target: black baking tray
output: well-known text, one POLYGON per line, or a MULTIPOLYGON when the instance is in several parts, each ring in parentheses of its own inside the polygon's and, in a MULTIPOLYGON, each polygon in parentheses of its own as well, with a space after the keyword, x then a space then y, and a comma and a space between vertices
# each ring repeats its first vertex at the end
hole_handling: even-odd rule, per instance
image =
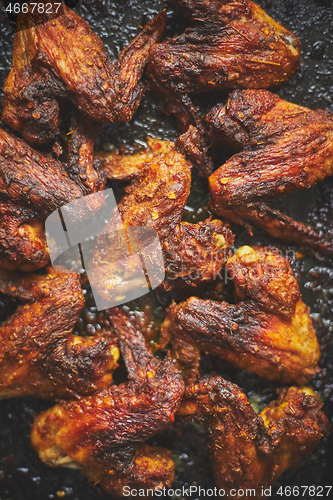
MULTIPOLYGON (((97 486, 93 488, 78 471, 64 469, 52 469, 41 463, 30 445, 29 431, 35 414, 53 403, 29 398, 0 401, 0 500, 44 500, 60 498, 71 500, 105 500, 109 497, 97 486)), ((281 97, 301 105, 333 111, 333 9, 331 0, 262 0, 258 2, 270 15, 296 34, 302 42, 302 64, 296 75, 280 89, 274 89, 281 97)), ((323 399, 326 416, 333 422, 333 260, 307 249, 284 245, 267 236, 262 230, 256 229, 252 237, 244 230, 236 226, 231 226, 236 235, 235 246, 254 243, 276 245, 291 256, 293 268, 300 282, 304 300, 310 306, 322 351, 321 366, 323 371, 312 383, 323 399)), ((165 6, 161 0, 97 0, 73 2, 78 14, 88 21, 92 28, 103 40, 111 56, 116 59, 119 52, 139 31, 145 22, 165 6)), ((158 99, 149 91, 130 124, 104 125, 95 148, 109 150, 118 146, 129 153, 145 145, 147 134, 163 139, 173 140, 180 134, 173 117, 166 117, 159 108, 158 99)), ((203 427, 197 425, 176 423, 175 428, 161 434, 150 442, 172 448, 177 465, 175 488, 198 484, 203 488, 215 487, 210 472, 203 427)), ((297 220, 309 222, 333 238, 333 179, 331 178, 306 191, 301 191, 278 202, 282 209, 297 220)), ((285 473, 273 489, 273 498, 284 498, 276 495, 277 486, 306 486, 315 485, 328 486, 333 484, 333 442, 330 434, 322 440, 312 455, 285 473)), ((266 380, 242 371, 229 368, 219 360, 205 355, 202 364, 202 371, 207 373, 214 370, 240 385, 254 406, 261 409, 275 397, 275 386, 266 380)), ((0 103, 3 96, 3 85, 10 68, 14 30, 14 25, 5 12, 4 2, 0 0, 0 103)), ((208 214, 206 181, 194 176, 192 192, 183 218, 189 221, 203 219, 208 214)), ((187 26, 182 17, 167 6, 168 37, 181 32, 187 26)), ((88 289, 86 307, 77 330, 100 320, 90 300, 88 289)), ((223 102, 227 96, 221 94, 195 97, 195 101, 203 113, 218 102, 223 102)), ((172 297, 160 295, 151 320, 156 325, 163 316, 162 304, 166 304, 172 297)), ((12 306, 4 297, 0 297, 0 321, 4 319, 12 306)), ((143 301, 131 304, 132 314, 139 316, 143 301)), ((301 497, 310 500, 313 496, 306 494, 301 497)))

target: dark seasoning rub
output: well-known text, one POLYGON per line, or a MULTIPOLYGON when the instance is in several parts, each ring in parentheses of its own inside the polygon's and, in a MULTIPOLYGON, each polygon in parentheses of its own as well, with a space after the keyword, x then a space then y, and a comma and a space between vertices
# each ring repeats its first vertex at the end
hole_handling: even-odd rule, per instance
MULTIPOLYGON (((29 431, 34 415, 51 405, 45 402, 25 398, 0 402, 0 500, 45 500, 55 498, 65 498, 71 500, 109 499, 98 487, 93 488, 79 472, 65 469, 52 469, 41 463, 30 445, 29 431)), ((333 9, 331 0, 262 0, 258 2, 270 15, 296 34, 302 42, 302 65, 296 75, 277 92, 281 97, 301 105, 333 111, 332 77, 333 73, 332 45, 333 9)), ((292 264, 300 283, 304 301, 310 306, 322 351, 321 365, 323 372, 312 382, 325 403, 324 411, 332 423, 333 416, 333 263, 330 259, 292 247, 281 246, 257 228, 252 238, 243 230, 234 226, 236 248, 246 244, 274 244, 285 251, 298 250, 292 264)), ((152 17, 164 6, 160 0, 94 1, 78 2, 75 9, 102 39, 113 58, 138 32, 148 16, 152 17)), ((180 134, 174 121, 164 116, 158 109, 158 100, 148 93, 131 122, 103 126, 96 148, 108 150, 118 146, 128 153, 145 144, 147 134, 172 141, 180 134)), ((153 439, 151 444, 166 446, 173 451, 177 464, 175 488, 195 484, 205 488, 215 487, 209 470, 203 428, 192 424, 182 428, 178 425, 153 439)), ((317 230, 333 233, 333 209, 332 180, 328 179, 314 188, 279 201, 279 206, 295 219, 314 224, 317 230)), ((309 485, 330 485, 332 481, 331 472, 333 464, 332 435, 321 440, 314 454, 284 474, 272 490, 276 491, 279 484, 292 486, 309 485)), ((223 367, 222 362, 204 355, 202 366, 204 373, 214 370, 240 386, 256 409, 261 410, 274 398, 274 384, 249 373, 223 367)), ((159 324, 163 318, 163 309, 146 297, 130 305, 131 312, 153 346, 159 324)), ((13 29, 0 3, 0 26, 2 34, 0 42, 0 90, 2 99, 3 85, 10 68, 12 52, 13 29)), ((205 181, 194 178, 192 191, 185 217, 190 222, 205 219, 207 198, 205 181)), ((88 289, 86 307, 76 327, 78 334, 91 334, 105 327, 105 319, 102 313, 96 313, 88 289)), ((168 10, 168 36, 181 32, 184 26, 183 17, 168 10)), ((206 97, 196 96, 195 101, 205 113, 215 104, 224 100, 224 95, 211 95, 206 97)), ((14 306, 6 299, 0 296, 0 322, 12 311, 14 306)), ((199 295, 203 297, 218 293, 211 285, 199 295)), ((171 300, 169 295, 160 297, 162 304, 171 300)), ((179 301, 187 297, 175 297, 179 301)), ((220 157, 217 166, 222 163, 220 157)))

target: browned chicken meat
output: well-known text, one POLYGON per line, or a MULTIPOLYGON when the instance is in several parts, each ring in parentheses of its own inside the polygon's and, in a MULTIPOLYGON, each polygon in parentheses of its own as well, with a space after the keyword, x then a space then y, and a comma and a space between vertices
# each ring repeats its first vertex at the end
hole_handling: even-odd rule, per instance
POLYGON ((73 274, 55 272, 50 266, 45 272, 23 276, 19 273, 0 270, 0 292, 20 301, 14 313, 0 327, 0 398, 30 395, 47 398, 71 397, 84 394, 89 394, 109 386, 112 380, 112 373, 117 364, 119 352, 115 338, 111 335, 91 337, 82 337, 71 334, 84 306, 84 299, 78 276, 73 274))
POLYGON ((217 487, 225 490, 225 494, 237 499, 244 498, 239 490, 252 490, 251 497, 262 498, 264 489, 272 485, 283 472, 311 453, 320 439, 328 432, 329 424, 322 410, 322 404, 313 390, 309 387, 281 389, 278 400, 271 402, 258 416, 238 386, 216 376, 201 381, 188 387, 183 401, 178 413, 184 416, 197 418, 205 422, 208 430, 208 447, 217 487))
POLYGON ((332 240, 324 234, 317 233, 308 225, 294 221, 277 210, 271 209, 266 203, 274 198, 278 198, 304 188, 309 188, 333 173, 333 118, 331 113, 319 110, 315 111, 285 101, 273 93, 263 90, 237 90, 231 94, 225 106, 219 105, 212 109, 206 119, 214 142, 229 143, 240 151, 213 173, 209 179, 213 210, 218 214, 228 219, 245 225, 247 221, 259 225, 274 237, 296 243, 310 245, 332 256, 333 250, 332 240))
MULTIPOLYGON (((101 39, 94 33, 86 22, 65 4, 61 5, 56 15, 56 9, 50 14, 40 14, 37 9, 26 14, 21 13, 18 17, 14 44, 12 68, 5 84, 5 97, 3 105, 2 120, 16 130, 20 131, 28 141, 42 143, 57 136, 59 123, 59 109, 62 102, 69 99, 88 118, 98 122, 129 121, 143 97, 144 86, 139 82, 147 62, 150 47, 162 37, 164 31, 165 19, 164 11, 155 17, 131 43, 122 50, 116 63, 111 61, 101 39)), ((40 0, 47 5, 47 0, 40 0)))
POLYGON ((43 461, 54 466, 63 465, 80 467, 90 480, 101 485, 105 491, 116 496, 122 496, 125 485, 144 489, 169 486, 174 476, 175 465, 169 451, 161 448, 149 447, 143 443, 150 437, 171 426, 174 420, 174 416, 184 392, 182 379, 169 356, 160 362, 150 353, 140 332, 136 330, 124 314, 120 310, 111 309, 111 320, 120 344, 121 351, 128 371, 128 381, 77 401, 64 402, 41 413, 34 422, 31 433, 32 444, 43 461))
MULTIPOLYGON (((69 161, 67 165, 47 155, 42 154, 0 127, 0 267, 29 271, 44 267, 49 261, 49 253, 46 243, 44 229, 44 222, 48 215, 61 206, 76 199, 104 188, 104 184, 100 176, 93 167, 93 153, 94 143, 92 137, 82 125, 71 134, 69 150, 69 161)), ((87 216, 77 213, 78 218, 87 216)), ((91 206, 90 211, 98 208, 91 206)))
POLYGON ((242 247, 228 264, 229 269, 235 269, 236 291, 241 290, 241 296, 250 298, 234 304, 192 297, 178 305, 174 303, 169 307, 166 318, 162 326, 161 346, 165 347, 171 341, 174 347, 183 348, 183 352, 178 353, 177 358, 191 376, 188 380, 193 380, 193 375, 198 366, 197 351, 193 351, 187 367, 186 360, 187 351, 184 342, 204 351, 218 356, 236 366, 272 380, 277 380, 283 383, 304 383, 310 380, 316 375, 320 352, 316 334, 309 313, 309 309, 301 300, 297 283, 286 260, 268 249, 256 250, 249 247, 242 247), (270 261, 269 269, 266 265, 270 261))
MULTIPOLYGON (((104 158, 104 168, 109 178, 117 179, 134 176, 134 180, 126 188, 126 193, 118 205, 118 208, 124 227, 142 227, 154 229, 158 234, 164 258, 165 278, 163 286, 166 290, 175 287, 193 286, 216 279, 225 261, 228 248, 233 243, 233 235, 221 221, 209 220, 195 224, 181 222, 184 207, 190 192, 191 180, 191 165, 176 148, 174 143, 150 138, 148 142, 149 148, 141 154, 126 156, 114 154, 104 158)), ((122 267, 119 263, 120 256, 116 260, 118 240, 114 241, 114 221, 111 219, 103 231, 108 234, 104 237, 100 237, 94 252, 93 264, 96 268, 92 272, 96 286, 102 296, 106 299, 119 294, 119 288, 115 288, 117 284, 122 283, 124 292, 128 284, 126 276, 133 274, 127 263, 122 267)))
POLYGON ((300 60, 300 43, 297 37, 268 16, 260 6, 248 0, 173 0, 173 4, 180 10, 194 27, 187 29, 183 34, 170 39, 166 42, 154 45, 150 51, 148 70, 150 77, 158 91, 164 96, 167 111, 175 114, 181 124, 183 131, 191 123, 200 127, 195 110, 187 94, 228 90, 234 88, 266 88, 278 85, 288 80, 298 67, 300 60))
POLYGON ((288 260, 284 257, 280 255, 278 250, 268 247, 257 247, 243 246, 228 260, 226 266, 229 276, 232 280, 235 288, 235 297, 237 301, 247 299, 251 299, 257 302, 264 311, 273 313, 290 318, 294 315, 296 305, 301 296, 298 283, 288 260))

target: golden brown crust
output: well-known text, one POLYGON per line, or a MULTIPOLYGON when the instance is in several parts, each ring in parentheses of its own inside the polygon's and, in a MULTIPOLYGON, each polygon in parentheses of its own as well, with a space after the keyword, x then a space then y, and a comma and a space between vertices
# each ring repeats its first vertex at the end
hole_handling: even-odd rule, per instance
POLYGON ((63 465, 72 461, 82 467, 85 474, 92 480, 99 483, 108 492, 119 496, 119 489, 127 485, 135 485, 142 488, 170 485, 174 472, 174 465, 168 452, 146 448, 141 446, 149 437, 172 425, 176 411, 184 392, 184 385, 180 375, 168 357, 163 361, 158 361, 146 348, 144 339, 120 310, 112 309, 110 318, 119 341, 123 357, 128 370, 129 381, 96 393, 92 396, 61 404, 42 412, 36 419, 32 428, 31 437, 33 446, 39 453, 41 459, 54 465, 63 465))
POLYGON ((296 303, 301 297, 298 284, 291 267, 287 259, 281 256, 278 250, 271 247, 255 247, 243 246, 227 261, 226 267, 235 287, 236 300, 243 300, 249 298, 256 301, 263 310, 287 317, 291 318, 295 311, 296 303))
MULTIPOLYGON (((254 489, 261 498, 261 487, 269 487, 287 469, 312 452, 320 439, 328 432, 329 424, 322 410, 322 404, 312 389, 306 387, 300 388, 292 387, 282 390, 277 401, 273 402, 257 416, 247 399, 238 386, 214 375, 188 387, 178 414, 187 417, 199 418, 205 422, 208 430, 208 447, 217 486, 224 489, 228 495, 231 489, 254 489)), ((241 492, 235 498, 242 498, 241 492)))
POLYGON ((63 3, 60 16, 32 13, 19 15, 15 38, 12 68, 5 84, 5 97, 2 115, 2 120, 16 130, 21 131, 27 140, 40 143, 54 138, 58 132, 59 116, 59 100, 69 98, 83 114, 97 122, 129 121, 143 97, 144 88, 140 80, 148 58, 149 49, 153 43, 160 40, 164 32, 165 20, 164 11, 155 17, 131 43, 122 50, 116 63, 112 63, 101 40, 84 20, 63 3))
POLYGON ((274 314, 263 311, 259 305, 252 301, 241 302, 235 305, 192 297, 178 305, 174 304, 168 308, 166 319, 162 325, 162 335, 171 338, 181 338, 189 343, 193 343, 202 350, 218 356, 236 366, 272 380, 277 380, 283 383, 303 383, 314 378, 318 370, 317 366, 320 355, 319 346, 307 306, 300 299, 297 303, 295 312, 290 320, 274 314))
POLYGON ((211 175, 209 181, 213 210, 221 216, 239 223, 246 221, 253 222, 264 228, 273 236, 297 243, 304 243, 315 247, 330 255, 333 251, 332 242, 317 233, 307 225, 296 222, 264 204, 273 198, 277 198, 303 188, 308 188, 332 174, 333 170, 332 154, 333 154, 332 116, 329 112, 315 111, 287 102, 265 90, 246 90, 232 92, 226 106, 218 106, 212 110, 206 118, 213 138, 231 143, 242 151, 236 154, 211 175))
MULTIPOLYGON (((163 285, 165 290, 177 287, 190 286, 194 287, 203 282, 210 281, 217 278, 226 259, 227 250, 233 242, 233 235, 220 220, 209 220, 196 224, 181 223, 182 214, 191 188, 191 165, 177 149, 173 143, 150 138, 148 142, 148 149, 141 154, 131 155, 115 155, 112 160, 118 171, 123 167, 125 174, 131 165, 138 170, 130 185, 125 188, 126 193, 117 206, 124 226, 138 226, 155 229, 158 234, 164 258, 165 278, 163 285)), ((112 236, 114 221, 112 220, 105 226, 105 232, 111 235, 99 239, 93 259, 94 265, 103 262, 103 271, 93 271, 99 277, 97 286, 101 295, 106 298, 113 292, 113 283, 120 269, 114 258, 118 242, 115 243, 112 236)), ((110 167, 105 166, 106 171, 110 167)))
POLYGON ((300 58, 300 43, 297 37, 268 16, 260 6, 248 0, 213 1, 201 0, 192 1, 184 0, 172 0, 175 5, 189 20, 195 27, 186 29, 184 33, 174 37, 163 43, 156 44, 151 48, 147 71, 155 87, 164 100, 166 111, 175 114, 184 133, 190 124, 195 125, 200 130, 201 140, 204 140, 204 132, 195 108, 189 98, 187 93, 195 93, 224 91, 235 88, 267 88, 278 85, 289 79, 299 66, 300 58))
POLYGON ((84 300, 78 276, 74 274, 60 273, 49 267, 47 272, 22 276, 18 273, 0 270, 0 291, 23 302, 9 319, 4 322, 0 328, 0 355, 1 361, 0 398, 30 395, 47 398, 71 397, 81 394, 90 394, 109 385, 112 380, 112 372, 117 365, 119 354, 115 341, 112 337, 81 337, 71 334, 83 308, 84 300))

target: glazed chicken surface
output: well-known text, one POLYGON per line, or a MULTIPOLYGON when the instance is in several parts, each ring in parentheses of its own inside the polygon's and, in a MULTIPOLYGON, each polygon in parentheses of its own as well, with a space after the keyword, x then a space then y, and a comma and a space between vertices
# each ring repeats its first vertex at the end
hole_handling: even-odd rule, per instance
MULTIPOLYGON (((104 182, 99 173, 94 169, 93 159, 94 140, 89 130, 81 120, 80 126, 75 126, 70 136, 68 156, 69 162, 65 164, 39 152, 14 135, 0 128, 0 267, 8 269, 18 269, 29 271, 45 267, 49 261, 49 252, 46 242, 44 228, 44 221, 53 211, 71 201, 104 188, 104 182)), ((91 216, 98 207, 87 205, 87 213, 72 214, 74 220, 91 216)))
POLYGON ((163 324, 160 346, 165 347, 171 342, 179 362, 185 371, 185 380, 192 381, 198 373, 198 351, 202 350, 218 356, 236 366, 272 380, 288 383, 303 384, 316 376, 320 352, 318 343, 308 308, 300 297, 298 285, 287 260, 268 248, 256 249, 249 247, 242 247, 227 263, 228 270, 234 269, 235 289, 239 300, 236 304, 192 297, 178 304, 174 303, 170 306, 163 324), (188 353, 187 344, 194 344, 193 348, 188 353))
POLYGON ((50 267, 45 271, 36 274, 30 273, 25 276, 18 272, 0 270, 0 292, 20 301, 15 311, 0 327, 0 399, 30 395, 46 398, 73 397, 84 394, 92 394, 98 389, 103 389, 109 386, 112 380, 112 373, 116 366, 119 355, 116 339, 111 335, 83 337, 71 334, 84 306, 84 298, 78 276, 74 274, 57 272, 50 267))
POLYGON ((235 88, 267 88, 278 85, 288 80, 298 67, 300 60, 300 43, 297 37, 268 16, 260 6, 248 0, 172 0, 173 4, 189 21, 193 27, 187 29, 184 33, 152 47, 149 55, 148 73, 156 88, 164 98, 167 111, 176 115, 184 131, 191 122, 199 127, 196 112, 187 94, 223 91, 235 88))
MULTIPOLYGON (((328 432, 329 423, 322 411, 322 404, 313 390, 308 387, 292 387, 281 390, 278 399, 272 402, 257 416, 247 398, 238 386, 217 376, 212 376, 187 387, 184 399, 178 413, 184 417, 198 419, 204 422, 207 428, 208 444, 209 453, 217 486, 225 490, 228 495, 231 489, 255 489, 259 498, 263 488, 268 488, 286 470, 311 453, 320 439, 328 432)), ((241 494, 233 498, 245 498, 241 494)))
POLYGON ((266 204, 271 200, 294 192, 300 189, 309 188, 333 173, 333 151, 332 114, 326 111, 312 110, 283 100, 275 94, 265 90, 236 90, 230 95, 226 105, 219 105, 212 109, 206 118, 213 141, 230 144, 240 151, 213 173, 209 180, 213 212, 241 224, 253 223, 263 228, 274 237, 298 244, 309 245, 330 255, 333 251, 332 241, 323 234, 315 232, 311 226, 297 222, 266 204))
MULTIPOLYGON (((158 235, 164 259, 165 277, 163 284, 165 290, 177 287, 194 287, 198 284, 216 279, 225 261, 227 251, 233 240, 233 235, 221 221, 209 219, 195 224, 181 222, 183 211, 191 188, 191 165, 176 148, 174 143, 150 138, 148 142, 149 146, 146 152, 130 156, 113 154, 104 158, 104 169, 109 177, 119 179, 119 170, 129 177, 134 176, 132 182, 125 188, 126 193, 119 203, 118 208, 124 227, 142 227, 154 229, 158 235)), ((131 268, 126 264, 123 268, 115 257, 118 247, 118 240, 114 236, 114 222, 111 218, 104 230, 108 235, 99 239, 94 250, 93 263, 96 267, 94 272, 96 286, 102 296, 108 298, 119 292, 114 286, 121 281, 125 290, 127 286, 126 276, 131 274, 131 268), (98 267, 99 262, 104 265, 98 267)), ((142 247, 146 244, 143 240, 142 247)))
POLYGON ((91 481, 99 483, 105 491, 116 496, 121 496, 125 485, 138 488, 152 488, 170 486, 174 476, 175 465, 168 450, 147 446, 144 442, 150 437, 171 426, 174 420, 174 416, 184 392, 184 384, 170 357, 166 357, 163 361, 158 361, 147 348, 142 334, 135 329, 123 312, 114 308, 110 310, 110 318, 118 340, 128 373, 128 381, 98 392, 91 396, 59 404, 43 412, 36 418, 31 431, 31 440, 41 459, 50 465, 78 466, 91 481))
MULTIPOLYGON (((30 142, 43 143, 56 137, 59 129, 60 111, 63 102, 70 100, 88 119, 99 122, 130 121, 144 94, 144 86, 140 81, 147 62, 150 47, 163 36, 165 23, 165 15, 163 11, 147 24, 140 34, 126 47, 121 52, 115 64, 111 61, 100 37, 95 34, 84 20, 62 3, 58 14, 40 14, 37 9, 27 14, 20 14, 17 22, 11 71, 5 83, 5 95, 1 120, 19 132, 30 142)), ((47 4, 47 0, 41 2, 47 4)))

